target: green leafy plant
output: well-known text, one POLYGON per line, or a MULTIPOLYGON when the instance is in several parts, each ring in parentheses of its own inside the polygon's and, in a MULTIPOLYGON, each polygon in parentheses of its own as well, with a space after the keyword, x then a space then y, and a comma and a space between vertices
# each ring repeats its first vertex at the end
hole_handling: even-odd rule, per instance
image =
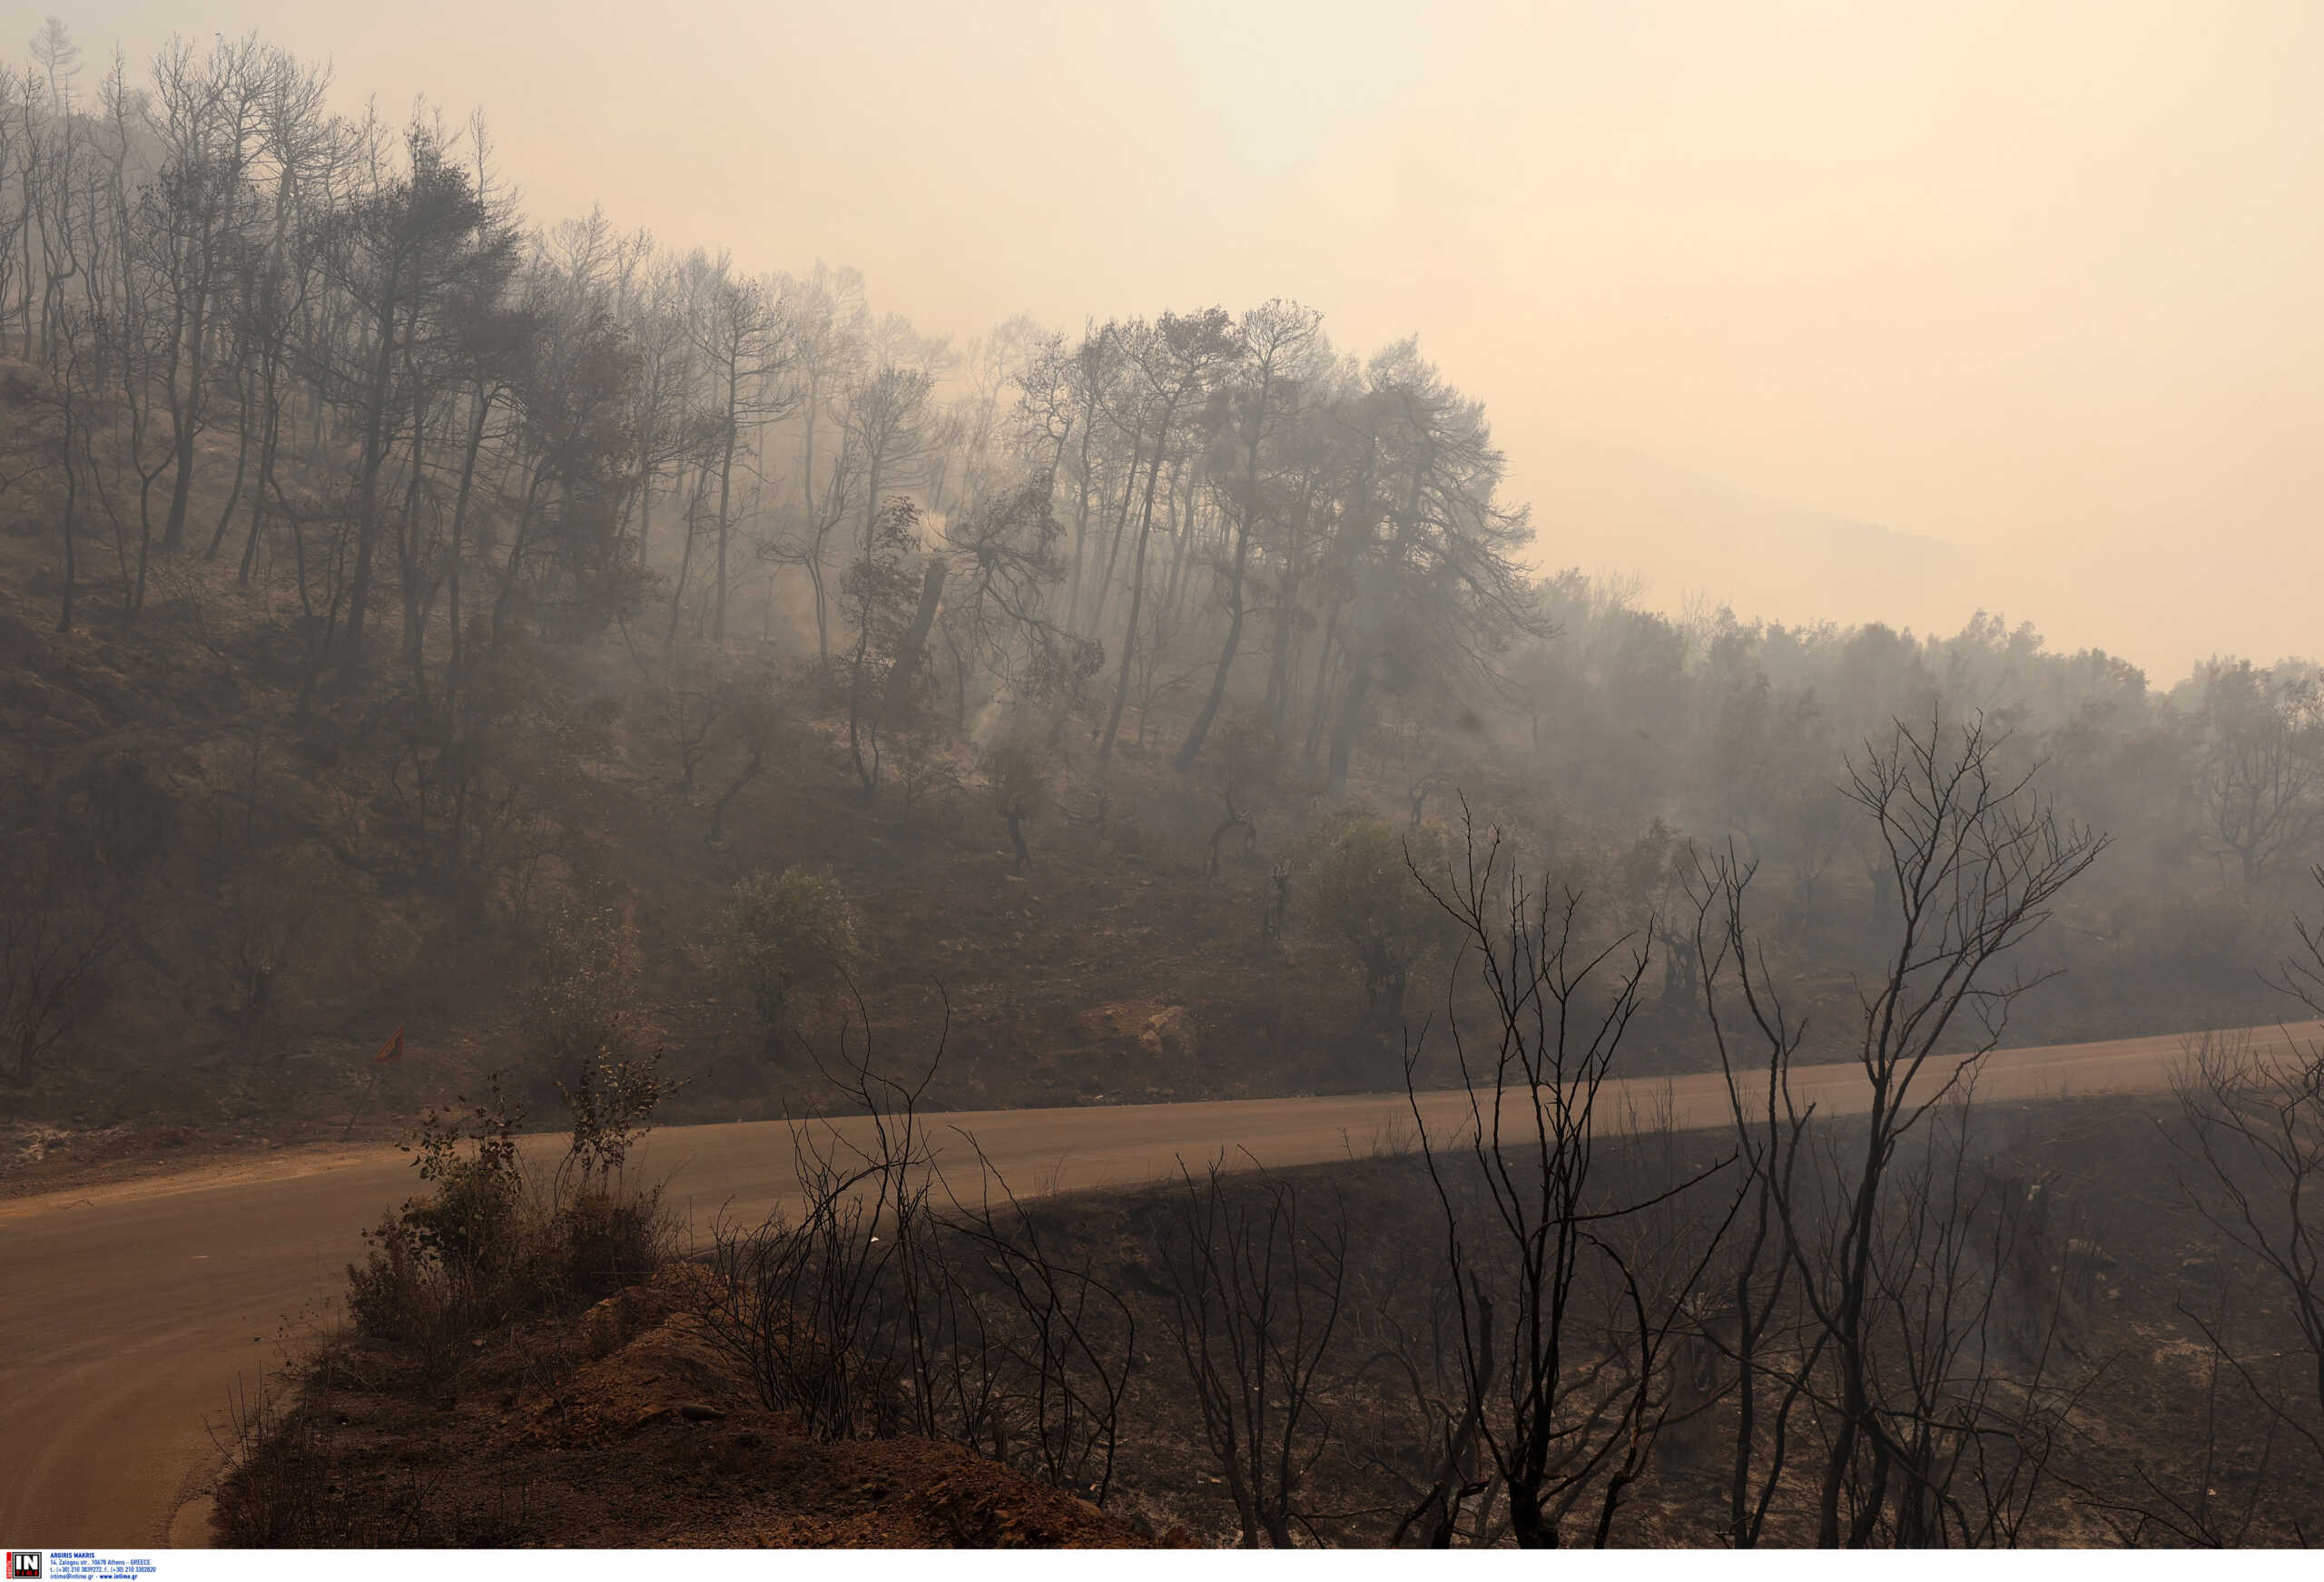
POLYGON ((522 997, 522 1027, 528 1056, 560 1091, 578 1082, 589 1065, 602 1057, 619 1058, 628 1053, 640 960, 635 930, 614 906, 575 899, 564 902, 550 913, 522 997))
POLYGON ((1341 945, 1365 993, 1365 1027, 1384 1035, 1401 1031, 1407 985, 1414 969, 1452 938, 1449 920, 1412 871, 1433 872, 1443 867, 1443 840, 1433 830, 1403 830, 1360 811, 1345 810, 1316 821, 1299 840, 1293 857, 1299 887, 1298 910, 1315 932, 1341 945))
POLYGON ((622 1174, 631 1145, 650 1128, 652 1115, 662 1101, 684 1085, 661 1075, 659 1050, 641 1057, 618 1056, 603 1048, 582 1069, 574 1085, 559 1086, 573 1121, 567 1164, 577 1169, 583 1185, 607 1185, 622 1174))
POLYGON ((800 1001, 838 987, 862 958, 855 913, 841 886, 830 876, 794 867, 777 874, 757 873, 742 879, 715 921, 713 946, 719 971, 732 992, 750 1004, 773 1053, 800 1001))

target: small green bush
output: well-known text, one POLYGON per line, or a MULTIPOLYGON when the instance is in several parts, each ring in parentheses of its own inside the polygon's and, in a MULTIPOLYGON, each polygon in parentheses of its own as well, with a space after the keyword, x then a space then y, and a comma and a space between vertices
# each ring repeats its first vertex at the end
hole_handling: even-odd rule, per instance
MULTIPOLYGON (((427 1194, 406 1202, 365 1234, 369 1246, 363 1263, 348 1265, 347 1311, 358 1333, 414 1345, 432 1369, 450 1362, 458 1343, 478 1332, 537 1314, 574 1311, 653 1276, 670 1253, 675 1237, 657 1187, 634 1185, 615 1170, 593 1166, 586 1157, 579 1173, 558 1170, 544 1183, 527 1179, 516 1145, 521 1114, 503 1101, 496 1080, 492 1100, 473 1109, 471 1125, 429 1112, 414 1151, 427 1194)), ((641 1129, 631 1116, 623 1136, 641 1129)))
POLYGON ((1341 946, 1365 994, 1365 1024, 1372 1032, 1393 1036, 1402 1030, 1406 988, 1413 970, 1452 939, 1452 922, 1412 872, 1414 866, 1423 874, 1441 874, 1446 859, 1442 837, 1432 830, 1403 830, 1359 811, 1346 810, 1320 820, 1303 834, 1295 850, 1291 910, 1315 932, 1341 946))
POLYGON ((537 1086, 545 1094, 547 1082, 566 1086, 603 1054, 625 1054, 632 1036, 640 960, 635 931, 615 907, 576 899, 564 902, 550 913, 522 997, 523 1033, 537 1086))
POLYGON ((773 1054, 800 999, 837 987, 856 966, 862 955, 854 912, 840 885, 829 876, 793 866, 780 874, 756 873, 736 884, 732 902, 717 916, 713 947, 721 975, 732 991, 751 1005, 773 1054))

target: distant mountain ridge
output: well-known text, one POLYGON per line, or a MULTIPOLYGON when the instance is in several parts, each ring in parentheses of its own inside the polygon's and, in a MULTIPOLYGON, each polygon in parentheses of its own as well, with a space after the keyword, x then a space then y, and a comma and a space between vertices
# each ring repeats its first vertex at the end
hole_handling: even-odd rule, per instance
POLYGON ((1974 613, 1979 557, 1974 550, 1945 540, 1825 514, 1762 497, 1716 480, 1614 449, 1557 437, 1527 445, 1540 562, 1546 570, 1576 564, 1587 570, 1636 571, 1645 578, 1644 603, 1673 610, 1691 594, 1730 605, 1739 616, 1798 624, 1830 620, 1846 625, 1876 621, 1921 632, 1955 630, 1974 613))

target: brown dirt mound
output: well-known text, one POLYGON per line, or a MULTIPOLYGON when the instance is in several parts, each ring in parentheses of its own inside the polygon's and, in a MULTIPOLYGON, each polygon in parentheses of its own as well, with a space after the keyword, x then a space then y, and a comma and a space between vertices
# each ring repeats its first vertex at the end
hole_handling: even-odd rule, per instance
MULTIPOLYGON (((807 1437, 793 1415, 768 1411, 704 1338, 687 1307, 685 1285, 703 1272, 683 1265, 567 1322, 532 1324, 484 1339, 451 1378, 431 1381, 370 1346, 342 1346, 313 1370, 300 1410, 322 1466, 306 1471, 320 1509, 290 1540, 334 1547, 553 1544, 586 1547, 1092 1548, 1183 1544, 1182 1534, 1157 1539, 1120 1518, 952 1444, 912 1438, 824 1443, 807 1437)), ((230 1489, 222 1508, 247 1508, 230 1489)), ((249 1538, 221 1526, 225 1542, 249 1538)))

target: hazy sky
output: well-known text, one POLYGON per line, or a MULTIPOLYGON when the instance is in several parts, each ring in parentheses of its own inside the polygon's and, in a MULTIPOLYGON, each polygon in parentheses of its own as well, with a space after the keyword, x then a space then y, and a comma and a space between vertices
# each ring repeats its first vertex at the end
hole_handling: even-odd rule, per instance
POLYGON ((93 58, 118 41, 141 64, 167 33, 250 32, 333 64, 343 102, 487 109, 505 167, 540 219, 605 208, 675 244, 727 245, 748 268, 856 263, 881 305, 965 336, 1018 310, 1054 322, 1289 295, 1324 310, 1339 344, 1362 350, 1406 332, 1492 412, 1518 497, 1536 500, 1543 564, 1638 570, 1659 605, 1703 591, 1756 614, 1872 619, 1951 630, 1979 604, 2035 622, 2056 647, 2106 646, 2167 680, 2208 653, 2324 653, 2324 6, 2314 0, 1881 3, 1412 5, 1346 0, 769 4, 265 0, 136 1, 63 11, 93 58), (1952 554, 1872 559, 1844 576, 1802 545, 1847 540, 1769 529, 1787 510, 1945 541, 1952 554))

